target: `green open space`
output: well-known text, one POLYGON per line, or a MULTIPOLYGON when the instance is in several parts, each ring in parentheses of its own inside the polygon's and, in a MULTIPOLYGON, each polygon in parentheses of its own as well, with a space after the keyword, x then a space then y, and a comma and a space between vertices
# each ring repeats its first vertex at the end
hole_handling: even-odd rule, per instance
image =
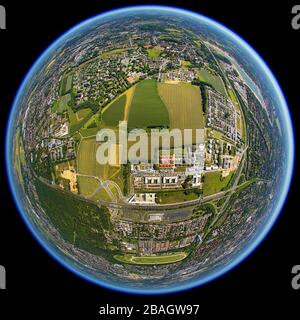
POLYGON ((183 202, 195 200, 199 198, 200 194, 198 189, 190 189, 188 190, 177 190, 165 191, 161 191, 157 193, 157 200, 159 204, 166 204, 183 202))
POLYGON ((59 92, 61 96, 65 95, 71 92, 73 84, 73 76, 71 75, 67 76, 64 76, 61 81, 60 86, 60 92, 59 92))
POLYGON ((220 76, 213 74, 212 71, 206 68, 202 68, 198 73, 197 75, 199 80, 207 83, 211 85, 216 90, 220 93, 225 96, 227 96, 225 87, 223 82, 220 76))
POLYGON ((118 261, 123 263, 132 264, 151 265, 155 265, 166 264, 175 263, 181 261, 187 257, 189 253, 183 252, 177 252, 175 253, 165 254, 153 256, 145 256, 123 255, 115 255, 114 258, 118 261))
POLYGON ((158 58, 160 56, 161 52, 161 50, 153 48, 148 48, 150 49, 147 49, 148 56, 153 59, 158 58))
POLYGON ((119 49, 115 49, 104 52, 101 55, 101 57, 104 58, 111 57, 109 56, 120 54, 125 52, 129 49, 123 48, 117 48, 119 49))
POLYGON ((157 81, 153 79, 149 80, 145 80, 139 83, 136 87, 130 108, 128 124, 129 128, 163 127, 168 127, 170 123, 168 111, 166 107, 160 97, 158 93, 157 86, 157 81))
POLYGON ((218 171, 213 171, 215 172, 211 172, 205 173, 204 180, 203 191, 203 195, 206 196, 217 193, 225 189, 228 185, 234 173, 232 172, 227 176, 224 178, 222 177, 222 173, 218 171))
POLYGON ((65 94, 67 95, 62 96, 58 102, 59 106, 58 104, 57 112, 59 113, 62 113, 66 111, 67 111, 69 103, 71 100, 71 95, 69 94, 65 94))

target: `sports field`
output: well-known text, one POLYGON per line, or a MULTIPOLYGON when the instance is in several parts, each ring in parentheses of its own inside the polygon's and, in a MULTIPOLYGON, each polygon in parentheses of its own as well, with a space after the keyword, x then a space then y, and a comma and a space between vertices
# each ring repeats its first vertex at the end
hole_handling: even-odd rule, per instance
POLYGON ((219 76, 212 74, 212 72, 205 68, 203 68, 198 72, 198 76, 199 80, 207 83, 213 86, 216 91, 217 89, 217 91, 225 96, 226 96, 226 90, 222 80, 219 76))
POLYGON ((132 264, 153 265, 167 264, 174 263, 181 261, 186 258, 188 254, 184 252, 178 252, 174 253, 168 254, 153 256, 143 256, 143 257, 128 255, 115 255, 114 258, 119 261, 125 263, 132 264))
POLYGON ((103 113, 102 118, 104 122, 107 126, 117 126, 119 123, 119 121, 122 121, 124 117, 124 111, 126 103, 126 96, 124 93, 107 108, 105 110, 103 113))
POLYGON ((135 128, 158 127, 165 127, 170 125, 169 116, 168 111, 166 107, 160 97, 158 93, 156 80, 150 79, 152 80, 145 80, 141 82, 136 86, 129 113, 128 127, 132 129, 135 128))
POLYGON ((204 128, 204 121, 202 107, 201 93, 199 87, 190 85, 170 84, 163 83, 159 83, 158 88, 158 92, 168 109, 170 116, 170 128, 191 129, 204 128))

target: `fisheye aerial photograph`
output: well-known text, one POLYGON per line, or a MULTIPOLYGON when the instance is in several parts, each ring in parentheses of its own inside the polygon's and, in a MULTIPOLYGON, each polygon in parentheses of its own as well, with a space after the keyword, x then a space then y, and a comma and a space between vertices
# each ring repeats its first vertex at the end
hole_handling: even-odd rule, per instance
MULTIPOLYGON (((8 187, 15 207, 17 226, 21 231, 18 241, 26 262, 33 265, 37 279, 43 283, 43 264, 48 265, 49 278, 61 273, 66 275, 65 285, 81 295, 90 290, 141 297, 198 292, 216 284, 217 288, 231 286, 227 279, 256 255, 268 255, 269 249, 256 253, 268 241, 271 248, 273 229, 279 229, 292 179, 295 157, 295 143, 291 109, 275 74, 259 50, 242 38, 243 34, 226 25, 226 21, 192 8, 175 6, 171 2, 161 5, 136 3, 99 10, 80 19, 69 16, 68 27, 63 27, 43 45, 43 50, 36 50, 15 89, 5 126, 4 163, 8 187), (40 253, 48 262, 38 263, 40 253), (84 286, 83 292, 76 283, 84 286)), ((201 304, 194 297, 192 302, 177 301, 174 308, 144 305, 143 315, 197 314, 201 304)), ((143 311, 132 307, 115 307, 104 301, 105 293, 97 304, 100 315, 130 317, 143 311)), ((299 273, 293 264, 282 270, 283 277, 288 272, 287 285, 289 289, 297 287, 297 280, 292 280, 292 273, 299 273)), ((247 270, 238 275, 241 284, 243 277, 254 277, 259 264, 252 261, 247 270)), ((5 272, 9 275, 9 268, 2 267, 3 288, 9 285, 5 272)), ((280 255, 288 255, 284 244, 273 260, 283 261, 280 255)), ((288 241, 281 227, 280 241, 288 241)), ((272 269, 264 262, 259 266, 272 269)), ((45 283, 43 290, 48 291, 45 283)))

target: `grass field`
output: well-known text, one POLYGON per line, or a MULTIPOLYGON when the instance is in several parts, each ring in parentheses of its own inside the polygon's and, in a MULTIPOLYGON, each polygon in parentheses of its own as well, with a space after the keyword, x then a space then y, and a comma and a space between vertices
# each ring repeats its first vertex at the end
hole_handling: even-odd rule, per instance
POLYGON ((158 93, 156 80, 144 80, 137 85, 135 89, 134 94, 130 108, 129 114, 128 127, 131 128, 145 128, 149 126, 154 127, 166 127, 170 124, 168 111, 166 107, 160 97, 158 93))
POLYGON ((73 82, 73 76, 71 75, 68 76, 63 78, 61 82, 60 89, 60 95, 62 96, 68 94, 72 90, 73 82))
POLYGON ((217 91, 225 96, 227 96, 225 87, 222 80, 219 76, 213 75, 208 69, 202 68, 198 73, 198 79, 209 84, 213 86, 216 91, 217 89, 217 91))
POLYGON ((160 55, 161 51, 159 49, 151 48, 152 49, 147 49, 148 56, 153 59, 158 58, 160 55))
POLYGON ((85 195, 91 195, 96 189, 99 185, 98 181, 91 177, 98 177, 104 180, 113 179, 122 189, 122 184, 119 178, 120 168, 111 166, 107 164, 105 165, 101 165, 97 162, 96 157, 96 151, 98 147, 95 137, 85 139, 81 140, 78 150, 77 155, 77 173, 85 175, 90 176, 90 177, 84 179, 79 176, 78 178, 80 192, 85 195))
POLYGON ((69 116, 70 124, 70 133, 72 134, 77 131, 81 129, 81 128, 89 119, 92 115, 92 111, 88 108, 80 110, 79 111, 75 113, 70 106, 67 106, 68 118, 69 116))
POLYGON ((83 176, 78 176, 77 179, 79 187, 79 191, 81 195, 82 194, 86 196, 90 196, 93 195, 93 194, 100 185, 100 182, 94 178, 87 177, 83 176))
POLYGON ((62 96, 59 101, 58 103, 59 105, 57 111, 58 113, 62 113, 68 109, 68 104, 71 99, 71 95, 69 94, 65 94, 67 95, 62 96))
POLYGON ((183 69, 184 67, 184 69, 189 67, 190 65, 191 67, 191 62, 186 60, 181 60, 180 62, 183 69))
POLYGON ((118 49, 116 49, 108 51, 102 53, 101 56, 102 58, 106 58, 111 56, 113 55, 120 54, 127 51, 129 49, 120 48, 118 49))
POLYGON ((119 261, 125 263, 132 264, 153 265, 167 264, 174 263, 181 261, 186 258, 188 254, 184 252, 175 252, 177 253, 166 254, 154 256, 143 256, 143 257, 128 255, 115 255, 114 258, 119 261))
POLYGON ((159 83, 158 88, 159 94, 167 107, 170 115, 171 128, 187 129, 191 129, 204 128, 204 119, 203 115, 201 95, 199 87, 190 85, 170 84, 163 83, 159 83))
POLYGON ((206 196, 219 192, 226 188, 230 181, 234 173, 230 173, 227 177, 223 178, 221 177, 221 173, 219 172, 209 172, 205 174, 204 180, 203 191, 203 195, 206 196))
POLYGON ((107 126, 117 126, 119 123, 119 121, 122 121, 124 117, 124 110, 126 103, 126 95, 122 95, 116 100, 107 108, 105 110, 103 113, 102 118, 104 122, 107 126))
POLYGON ((184 190, 179 190, 175 191, 170 191, 162 192, 158 193, 158 203, 161 204, 165 204, 182 202, 194 200, 195 200, 200 196, 192 192, 191 192, 187 194, 184 193, 184 190))

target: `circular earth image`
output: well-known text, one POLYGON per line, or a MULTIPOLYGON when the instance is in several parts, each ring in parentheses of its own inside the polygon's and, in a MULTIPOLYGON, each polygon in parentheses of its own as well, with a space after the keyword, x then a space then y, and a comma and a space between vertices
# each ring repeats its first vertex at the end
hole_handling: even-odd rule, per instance
POLYGON ((126 8, 105 13, 80 24, 62 36, 39 58, 26 77, 15 99, 8 126, 6 149, 7 169, 12 192, 25 223, 43 247, 64 266, 83 278, 105 287, 132 293, 157 294, 184 290, 207 282, 227 272, 249 255, 269 231, 283 206, 292 174, 294 146, 290 117, 284 97, 272 73, 254 50, 233 32, 216 22, 198 14, 175 8, 155 6, 139 6, 126 8))

